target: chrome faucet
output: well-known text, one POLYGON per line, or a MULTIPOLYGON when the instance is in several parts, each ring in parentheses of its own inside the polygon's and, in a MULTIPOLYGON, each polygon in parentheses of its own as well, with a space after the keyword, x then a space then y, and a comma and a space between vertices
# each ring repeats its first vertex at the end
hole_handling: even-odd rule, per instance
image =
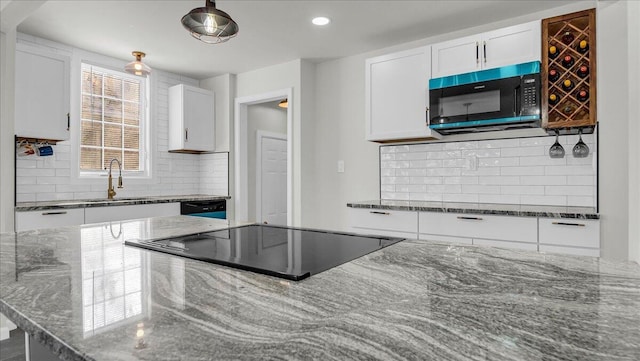
POLYGON ((119 169, 118 185, 117 188, 123 188, 122 183, 122 169, 121 162, 117 159, 115 158, 110 161, 108 177, 108 200, 112 200, 116 194, 116 193, 113 187, 112 176, 112 165, 115 160, 118 163, 119 169))

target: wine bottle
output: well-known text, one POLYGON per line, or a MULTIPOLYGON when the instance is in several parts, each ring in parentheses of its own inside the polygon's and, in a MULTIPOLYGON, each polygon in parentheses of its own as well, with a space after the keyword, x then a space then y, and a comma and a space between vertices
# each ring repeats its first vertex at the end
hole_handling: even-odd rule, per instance
POLYGON ((559 74, 557 70, 552 68, 552 69, 549 70, 548 76, 548 80, 551 82, 555 82, 559 78, 559 74))
POLYGON ((551 59, 555 59, 559 54, 557 47, 553 45, 552 44, 549 48, 549 58, 551 59))
POLYGON ((559 99, 557 95, 552 93, 552 94, 549 95, 549 103, 550 105, 554 105, 558 103, 559 99))
POLYGON ((574 58, 570 55, 566 55, 562 60, 562 65, 566 68, 570 68, 575 62, 574 58))
POLYGON ((586 53, 589 49, 589 45, 587 41, 588 40, 581 40, 578 45, 577 47, 577 51, 582 54, 586 53))
POLYGON ((569 91, 573 89, 574 85, 572 81, 570 79, 566 79, 562 84, 562 88, 566 91, 569 91))
POLYGON ((585 78, 589 73, 589 68, 588 66, 583 64, 583 65, 580 66, 576 73, 580 78, 585 78))
POLYGON ((574 35, 571 32, 567 31, 561 37, 562 42, 568 45, 569 44, 575 39, 574 35))
POLYGON ((578 100, 583 102, 589 99, 589 92, 585 89, 581 89, 581 90, 577 92, 576 97, 578 100))

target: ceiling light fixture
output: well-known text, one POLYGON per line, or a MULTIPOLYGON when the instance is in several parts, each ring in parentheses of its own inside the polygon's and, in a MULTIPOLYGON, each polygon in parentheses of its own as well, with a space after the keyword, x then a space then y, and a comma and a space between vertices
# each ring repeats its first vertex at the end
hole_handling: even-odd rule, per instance
POLYGON ((142 58, 146 55, 144 52, 138 51, 133 51, 131 55, 135 56, 136 60, 126 64, 125 69, 126 72, 139 76, 146 76, 151 73, 151 68, 142 62, 142 58))
POLYGON ((326 17, 320 16, 321 17, 316 17, 312 19, 312 23, 315 25, 322 26, 329 24, 331 20, 330 19, 326 17))
POLYGON ((288 99, 283 99, 285 100, 281 100, 278 104, 279 107, 284 108, 288 108, 288 99))
POLYGON ((215 1, 211 0, 205 0, 205 7, 196 8, 192 10, 181 19, 182 24, 191 34, 195 38, 206 43, 215 44, 225 42, 231 38, 236 36, 239 30, 238 25, 226 12, 216 9, 215 1))

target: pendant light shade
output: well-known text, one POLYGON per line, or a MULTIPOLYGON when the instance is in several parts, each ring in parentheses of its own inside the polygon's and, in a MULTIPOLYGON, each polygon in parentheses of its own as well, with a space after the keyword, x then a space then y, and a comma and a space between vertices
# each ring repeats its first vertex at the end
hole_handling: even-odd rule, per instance
POLYGON ((216 9, 215 1, 211 0, 206 0, 205 7, 196 8, 192 10, 187 14, 183 16, 181 21, 183 25, 191 34, 195 38, 206 43, 215 44, 224 42, 237 35, 239 28, 237 24, 226 12, 216 9))
POLYGON ((125 66, 125 71, 132 74, 139 76, 146 76, 151 73, 151 68, 142 62, 142 58, 146 55, 144 52, 137 51, 133 51, 131 55, 135 56, 136 60, 129 63, 125 66))
POLYGON ((278 104, 279 107, 284 108, 288 108, 288 99, 283 99, 285 100, 281 100, 278 104))

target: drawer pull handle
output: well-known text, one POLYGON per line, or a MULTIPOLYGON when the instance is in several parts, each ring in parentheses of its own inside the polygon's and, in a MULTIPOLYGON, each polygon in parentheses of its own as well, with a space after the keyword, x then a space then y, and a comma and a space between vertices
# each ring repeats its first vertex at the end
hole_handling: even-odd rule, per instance
POLYGON ((472 217, 462 216, 458 216, 457 219, 468 220, 483 220, 483 218, 479 217, 472 217))
POLYGON ((369 212, 372 214, 386 215, 390 215, 390 213, 388 212, 372 211, 369 212))
POLYGON ((56 212, 43 212, 42 215, 60 215, 67 214, 67 212, 65 211, 58 211, 56 212))
POLYGON ((586 225, 584 224, 576 223, 558 222, 552 222, 552 224, 556 225, 560 225, 573 226, 583 227, 586 225))

